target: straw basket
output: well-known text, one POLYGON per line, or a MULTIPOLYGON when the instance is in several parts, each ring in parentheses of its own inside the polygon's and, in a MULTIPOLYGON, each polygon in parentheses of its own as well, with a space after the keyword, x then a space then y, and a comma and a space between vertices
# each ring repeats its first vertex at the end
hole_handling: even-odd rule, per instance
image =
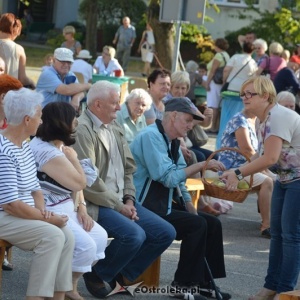
POLYGON ((229 200, 235 202, 242 203, 246 198, 248 194, 252 187, 253 181, 253 175, 250 176, 249 189, 247 189, 227 190, 226 187, 220 187, 207 181, 204 175, 207 168, 207 166, 209 162, 217 153, 225 151, 234 151, 242 155, 246 158, 248 162, 250 161, 249 157, 248 157, 239 150, 235 148, 224 147, 212 153, 208 158, 202 170, 202 179, 205 189, 205 193, 209 196, 226 200, 229 200))

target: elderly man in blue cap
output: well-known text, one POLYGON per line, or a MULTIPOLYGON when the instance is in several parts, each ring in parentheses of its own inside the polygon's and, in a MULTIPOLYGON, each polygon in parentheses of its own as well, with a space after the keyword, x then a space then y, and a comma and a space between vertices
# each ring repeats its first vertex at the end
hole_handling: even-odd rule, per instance
MULTIPOLYGON (((201 171, 205 162, 200 162, 187 167, 179 146, 179 137, 185 137, 188 131, 192 129, 194 119, 201 120, 194 110, 192 103, 188 98, 171 98, 165 105, 165 111, 162 121, 158 120, 141 131, 130 145, 131 150, 137 166, 137 170, 134 175, 134 182, 136 189, 136 201, 155 213, 174 226, 177 234, 176 239, 181 241, 180 256, 178 266, 174 276, 174 280, 171 285, 176 296, 189 289, 197 293, 190 299, 207 299, 203 296, 214 297, 215 293, 212 288, 212 279, 207 273, 205 259, 206 258, 214 278, 222 278, 226 276, 224 260, 222 230, 221 222, 214 216, 203 213, 197 212, 191 201, 191 197, 185 186, 186 179, 201 171)), ((225 170, 224 166, 220 161, 210 160, 206 169, 225 170)), ((223 293, 218 290, 224 300, 231 299, 231 294, 223 293)))

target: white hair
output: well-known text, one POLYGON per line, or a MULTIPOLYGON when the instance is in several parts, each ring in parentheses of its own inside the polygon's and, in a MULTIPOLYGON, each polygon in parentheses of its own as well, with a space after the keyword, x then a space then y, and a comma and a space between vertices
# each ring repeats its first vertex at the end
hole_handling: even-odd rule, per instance
POLYGON ((96 99, 107 100, 111 97, 111 92, 115 92, 120 94, 120 86, 114 83, 105 80, 98 81, 92 85, 87 94, 87 105, 91 105, 96 99))
POLYGON ((292 102, 296 103, 296 99, 294 95, 294 94, 290 93, 292 92, 286 91, 282 91, 277 94, 276 99, 277 103, 281 104, 284 101, 292 101, 292 102))
POLYGON ((146 110, 149 110, 151 106, 152 102, 152 98, 149 93, 145 90, 141 88, 136 88, 138 89, 133 89, 130 93, 126 98, 125 102, 129 103, 133 100, 137 99, 141 99, 145 101, 146 106, 146 110))
POLYGON ((254 46, 257 45, 261 46, 264 50, 266 52, 268 48, 267 42, 264 40, 260 38, 258 39, 257 39, 253 42, 254 46))
POLYGON ((195 61, 191 60, 187 62, 186 66, 186 70, 187 72, 191 72, 192 73, 197 71, 199 67, 199 66, 195 61))
POLYGON ((35 114, 37 109, 42 103, 44 99, 42 93, 25 88, 20 88, 22 89, 16 90, 8 91, 4 98, 4 111, 8 124, 13 125, 17 125, 21 124, 25 116, 33 117, 35 114))

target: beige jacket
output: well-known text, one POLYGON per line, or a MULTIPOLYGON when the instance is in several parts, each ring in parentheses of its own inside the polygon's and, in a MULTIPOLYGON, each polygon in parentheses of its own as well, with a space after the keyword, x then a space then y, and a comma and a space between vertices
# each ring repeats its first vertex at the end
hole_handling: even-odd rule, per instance
MULTIPOLYGON (((91 187, 86 187, 84 191, 85 200, 87 201, 87 206, 88 212, 93 219, 97 221, 99 206, 111 208, 120 212, 124 204, 120 201, 118 196, 115 192, 108 190, 105 184, 105 180, 108 172, 109 154, 102 140, 101 134, 97 127, 94 124, 88 114, 84 111, 78 120, 79 123, 77 129, 76 138, 76 142, 73 147, 78 155, 78 159, 90 158, 92 162, 99 170, 99 176, 91 187)), ((136 170, 136 166, 130 150, 124 136, 123 128, 116 122, 114 121, 111 123, 118 146, 119 151, 121 156, 124 168, 124 194, 135 196, 135 188, 133 184, 133 174, 136 170)))

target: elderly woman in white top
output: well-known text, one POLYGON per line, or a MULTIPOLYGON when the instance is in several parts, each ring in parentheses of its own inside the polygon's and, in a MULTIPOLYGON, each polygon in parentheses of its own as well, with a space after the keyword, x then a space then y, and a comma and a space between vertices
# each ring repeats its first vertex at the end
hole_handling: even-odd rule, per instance
POLYGON ((124 76, 124 72, 122 68, 117 59, 114 58, 116 53, 116 51, 113 47, 109 46, 104 46, 103 48, 102 55, 97 58, 93 66, 96 71, 97 74, 105 75, 107 76, 114 75, 113 73, 116 71, 120 70, 121 73, 118 75, 123 76, 124 76))
POLYGON ((133 140, 138 132, 147 126, 146 120, 144 114, 145 111, 149 109, 152 103, 152 99, 148 92, 143 89, 137 88, 139 89, 133 89, 127 97, 125 101, 121 106, 121 110, 117 112, 117 119, 118 123, 122 126, 125 132, 125 137, 129 145, 133 140))

